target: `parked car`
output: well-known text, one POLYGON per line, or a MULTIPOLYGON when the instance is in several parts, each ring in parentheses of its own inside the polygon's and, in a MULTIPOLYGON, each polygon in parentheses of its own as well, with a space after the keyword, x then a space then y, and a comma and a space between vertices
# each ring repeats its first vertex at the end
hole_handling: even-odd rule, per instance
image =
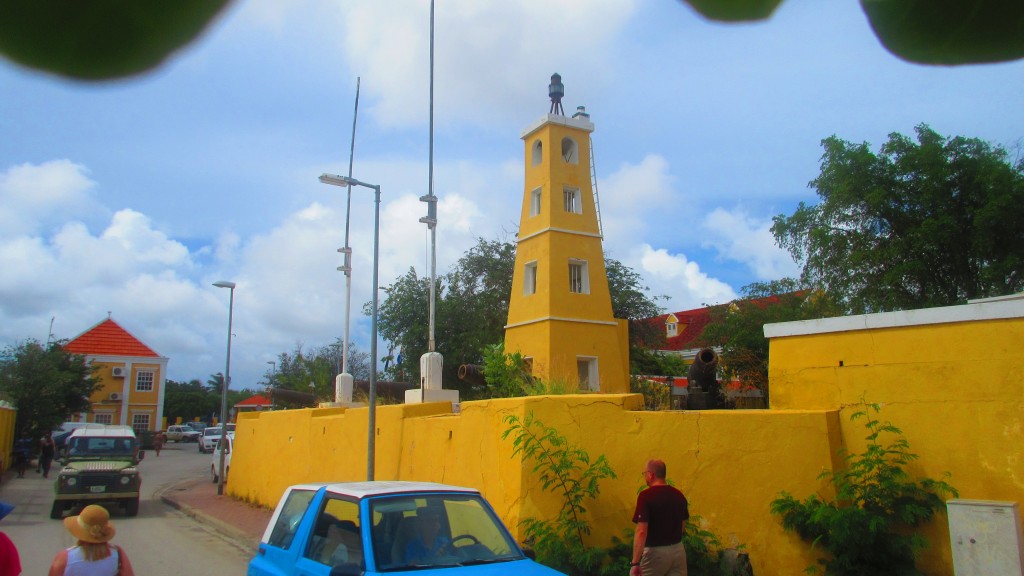
POLYGON ((200 435, 200 432, 195 431, 192 427, 185 425, 173 425, 168 427, 165 433, 167 441, 182 442, 197 442, 200 435))
POLYGON ((233 435, 229 434, 226 439, 221 439, 218 443, 216 448, 213 452, 213 456, 211 464, 212 482, 217 483, 219 479, 218 471, 220 466, 220 454, 223 449, 224 453, 224 480, 227 481, 228 475, 230 468, 231 459, 233 444, 233 435))
MULTIPOLYGON (((198 440, 199 453, 208 453, 213 451, 221 435, 221 426, 206 427, 198 440)), ((228 436, 233 436, 235 429, 235 424, 229 422, 227 425, 228 436)))
POLYGON ((210 425, 206 422, 198 421, 190 421, 183 424, 190 426, 192 429, 201 434, 204 429, 210 425))
POLYGON ((247 576, 321 576, 418 574, 424 576, 480 576, 489 575, 556 576, 560 573, 536 563, 527 557, 478 490, 431 483, 413 482, 357 482, 353 483, 296 485, 286 489, 271 518, 255 556, 249 563, 247 576), (424 539, 432 540, 431 545, 423 545, 424 539))

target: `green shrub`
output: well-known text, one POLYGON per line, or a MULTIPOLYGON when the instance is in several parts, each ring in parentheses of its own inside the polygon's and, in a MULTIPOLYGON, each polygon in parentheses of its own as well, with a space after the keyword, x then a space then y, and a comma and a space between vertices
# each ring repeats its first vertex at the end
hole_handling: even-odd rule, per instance
MULTIPOLYGON (((947 482, 928 479, 912 480, 904 467, 916 459, 901 431, 890 423, 878 420, 879 405, 866 403, 862 398, 861 408, 851 416, 851 421, 866 419, 868 447, 862 454, 845 454, 846 468, 840 472, 824 471, 818 478, 832 482, 836 489, 837 500, 831 503, 813 495, 800 502, 784 491, 771 504, 772 513, 779 516, 786 530, 796 532, 802 539, 826 550, 830 557, 818 561, 824 566, 826 575, 845 576, 908 576, 922 574, 916 567, 916 553, 927 546, 926 538, 911 530, 931 520, 937 511, 944 510, 944 501, 938 494, 959 495, 947 482), (882 444, 882 435, 895 437, 889 444, 882 444)), ((818 568, 810 565, 805 572, 816 573, 818 568)))
POLYGON ((521 521, 528 545, 535 550, 538 562, 574 576, 586 576, 598 573, 607 554, 604 549, 585 546, 584 537, 592 532, 587 517, 586 503, 597 498, 600 493, 599 482, 604 479, 617 477, 603 455, 592 462, 587 452, 572 445, 553 428, 545 426, 530 413, 522 421, 512 414, 503 419, 509 427, 502 434, 503 440, 511 436, 513 440, 513 454, 534 462, 533 472, 538 474, 542 487, 561 496, 563 504, 554 520, 527 518, 521 521))

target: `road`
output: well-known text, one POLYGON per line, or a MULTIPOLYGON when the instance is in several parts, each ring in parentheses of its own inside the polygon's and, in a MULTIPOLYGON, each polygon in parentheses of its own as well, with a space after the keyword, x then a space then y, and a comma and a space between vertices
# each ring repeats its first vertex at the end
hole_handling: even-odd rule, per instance
MULTIPOLYGON (((111 507, 112 521, 117 531, 113 542, 123 547, 139 576, 173 576, 207 574, 240 575, 245 573, 247 564, 255 551, 227 539, 208 527, 194 521, 161 501, 158 496, 160 490, 184 480, 209 476, 211 454, 199 454, 195 443, 167 445, 159 457, 150 449, 140 466, 143 478, 142 496, 138 517, 129 518, 117 507, 111 507)), ((30 468, 24 479, 17 479, 13 470, 8 471, 0 484, 0 499, 16 505, 15 510, 0 522, 0 529, 10 537, 18 548, 24 575, 45 574, 55 554, 60 550, 74 545, 74 541, 61 522, 48 518, 52 502, 52 483, 57 473, 53 468, 47 481, 30 468)))

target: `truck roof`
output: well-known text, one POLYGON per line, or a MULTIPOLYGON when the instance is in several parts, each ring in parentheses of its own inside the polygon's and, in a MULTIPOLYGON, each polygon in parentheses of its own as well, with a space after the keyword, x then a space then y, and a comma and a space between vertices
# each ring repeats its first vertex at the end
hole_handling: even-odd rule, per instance
POLYGON ((70 438, 75 438, 84 436, 95 437, 123 437, 127 436, 135 438, 135 433, 132 427, 128 426, 122 426, 95 424, 91 424, 77 428, 71 433, 70 438))
POLYGON ((326 486, 327 492, 359 498, 377 495, 428 492, 467 492, 479 495, 479 491, 473 488, 461 487, 429 482, 401 481, 365 481, 361 482, 325 483, 318 483, 298 485, 292 488, 316 489, 326 486))

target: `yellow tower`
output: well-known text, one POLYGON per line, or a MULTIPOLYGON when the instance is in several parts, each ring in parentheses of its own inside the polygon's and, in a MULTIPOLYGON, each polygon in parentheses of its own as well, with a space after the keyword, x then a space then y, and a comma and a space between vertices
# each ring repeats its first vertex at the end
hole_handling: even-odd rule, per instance
POLYGON ((556 73, 549 89, 552 101, 551 112, 523 131, 525 158, 525 183, 508 320, 505 330, 505 348, 508 353, 519 352, 528 359, 533 375, 547 381, 576 383, 580 389, 610 393, 628 392, 628 330, 626 322, 613 317, 602 246, 602 239, 591 179, 590 135, 595 128, 582 107, 570 118, 563 116, 561 108, 562 83, 556 73))

